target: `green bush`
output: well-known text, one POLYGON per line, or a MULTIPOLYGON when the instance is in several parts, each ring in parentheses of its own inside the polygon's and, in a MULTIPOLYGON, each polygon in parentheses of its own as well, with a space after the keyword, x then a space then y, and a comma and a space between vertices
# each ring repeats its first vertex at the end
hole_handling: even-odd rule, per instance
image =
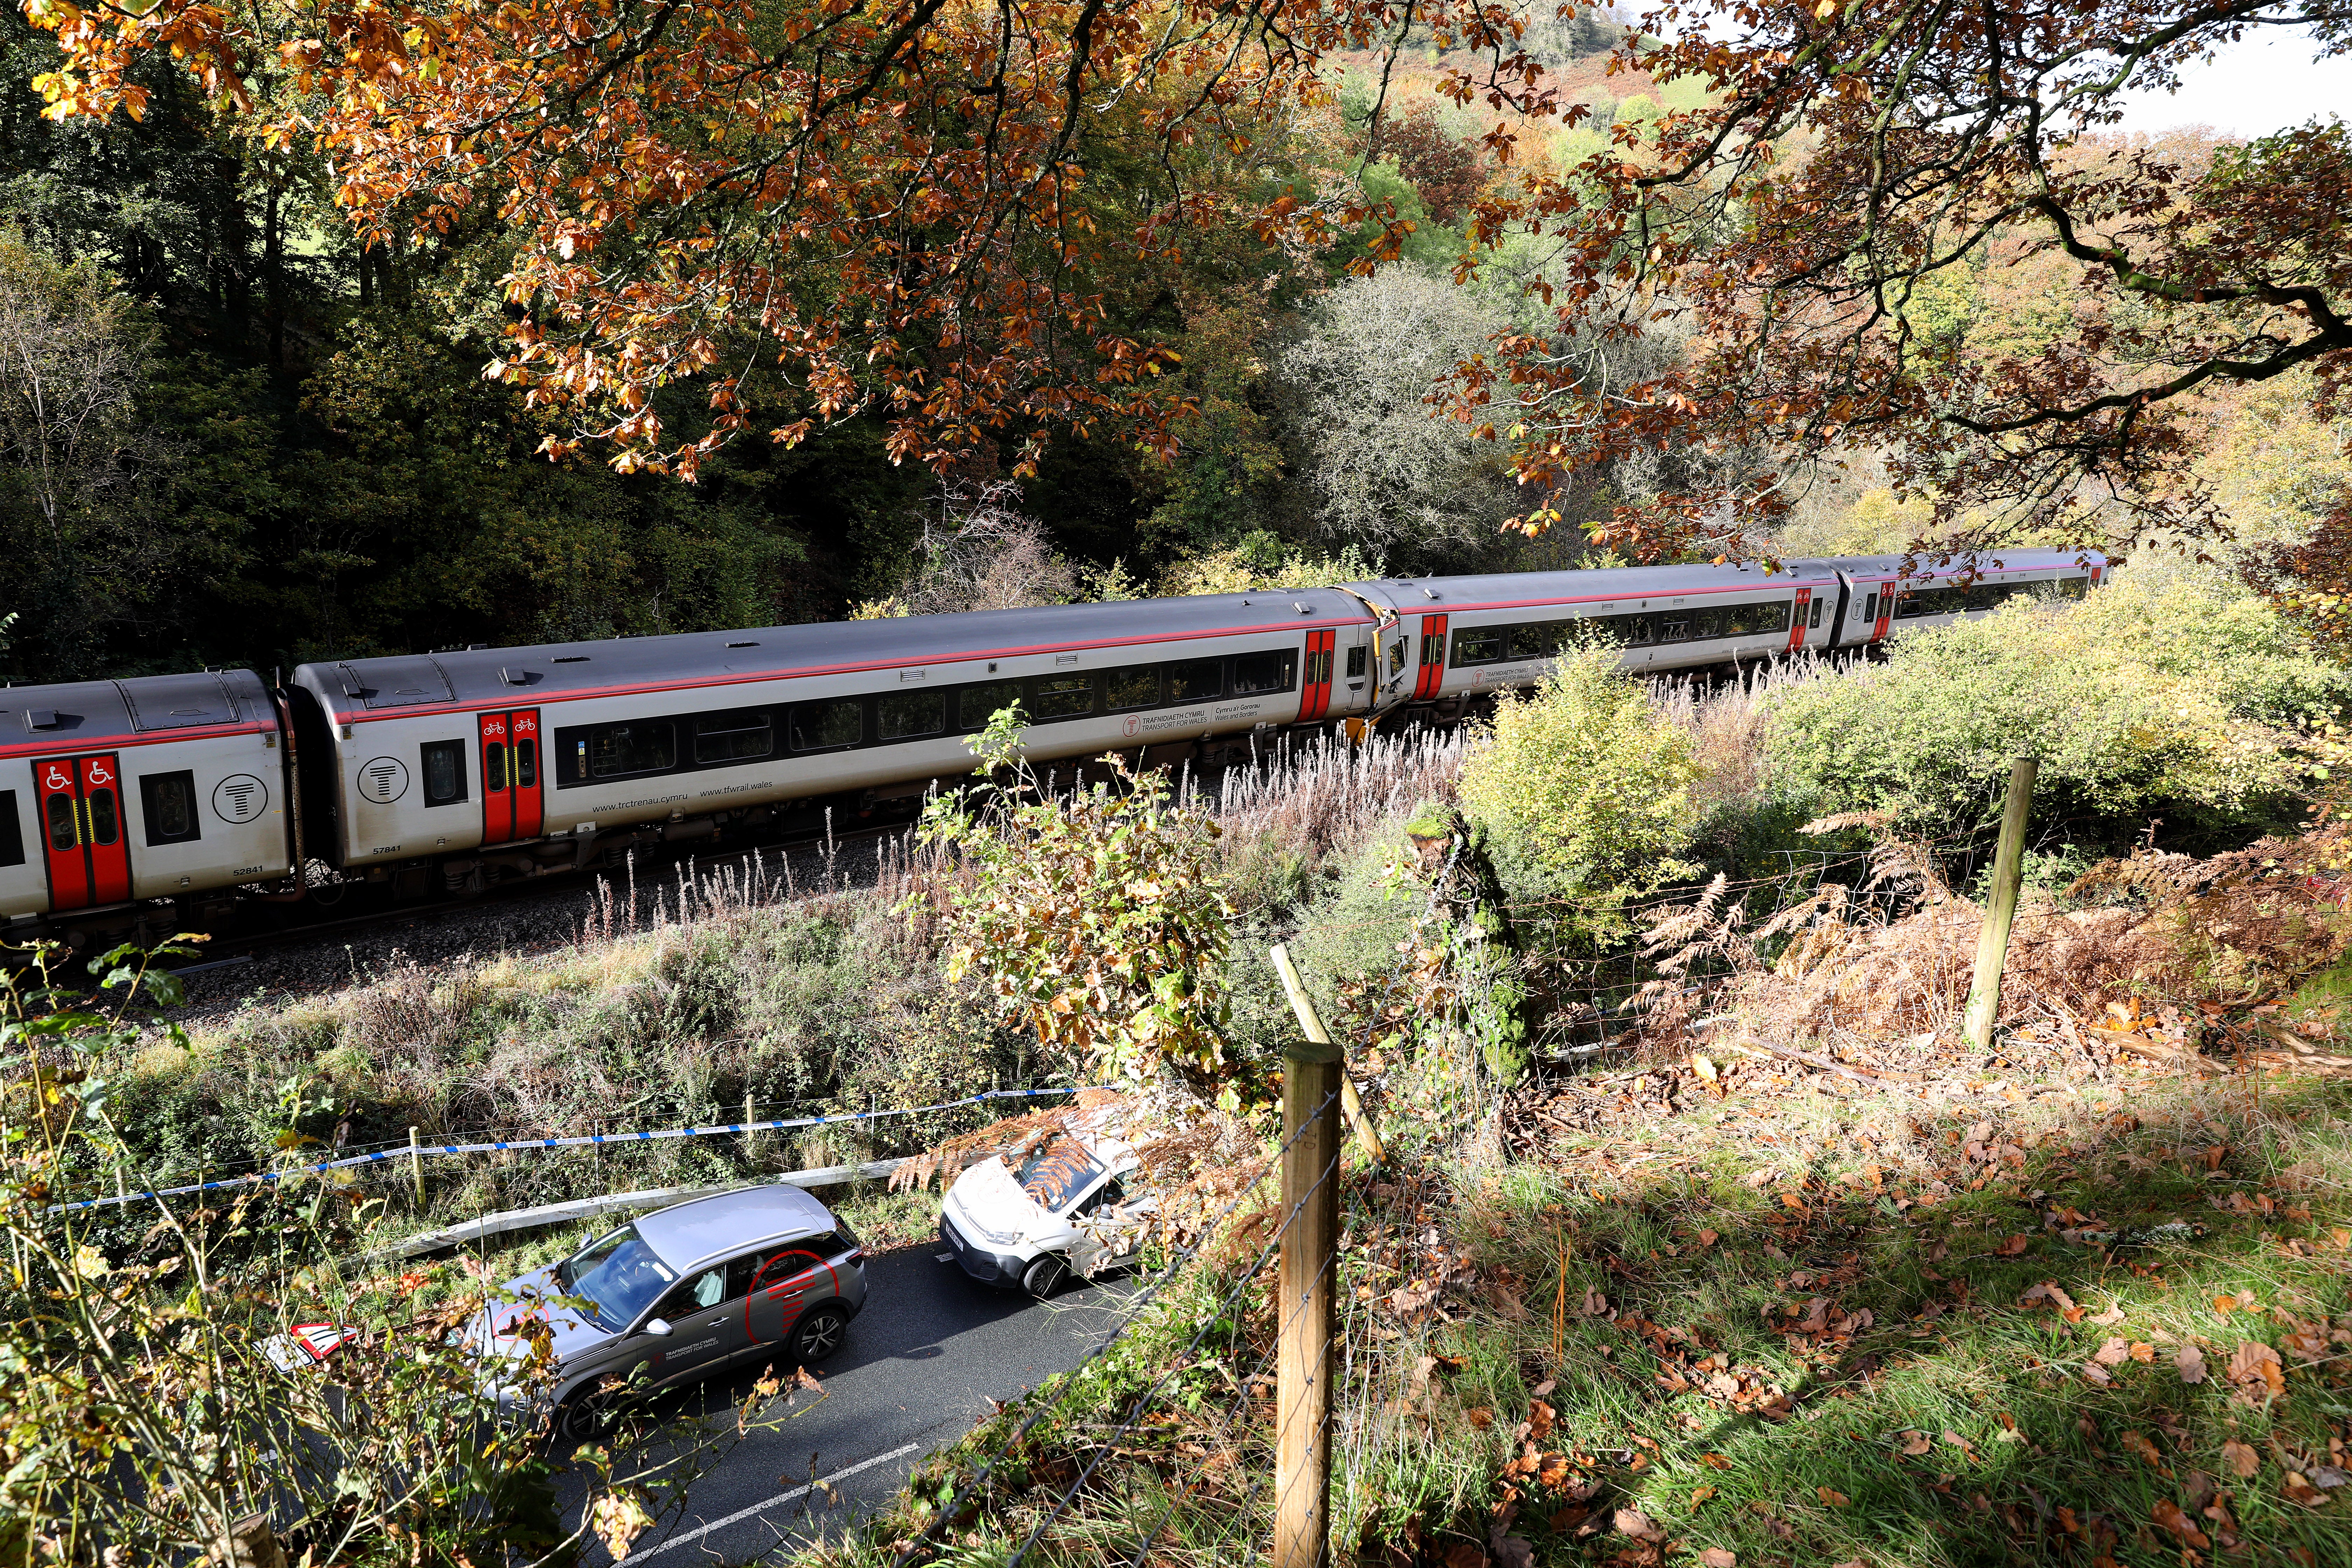
POLYGON ((1699 772, 1687 734, 1658 717, 1642 686, 1621 672, 1612 650, 1596 647, 1563 660, 1556 674, 1530 694, 1502 697, 1495 715, 1492 742, 1466 760, 1459 790, 1464 806, 1488 829, 1497 870, 1539 923, 1591 940, 1611 941, 1626 933, 1622 906, 1632 898, 1695 874, 1696 868, 1681 858, 1691 841, 1694 810, 1689 789, 1699 772))
POLYGON ((2210 576, 2183 574, 2147 583, 2129 576, 2078 603, 2012 600, 1996 616, 1899 637, 1884 665, 1776 692, 1768 706, 1767 768, 1775 783, 1831 810, 1885 810, 1929 835, 1966 835, 1998 816, 2010 758, 2032 754, 2041 763, 2037 813, 2054 811, 2135 826, 2150 812, 2214 828, 2258 825, 2308 777, 2320 752, 2296 727, 2335 715, 2352 696, 2352 674, 2324 660, 2265 605, 2210 576))

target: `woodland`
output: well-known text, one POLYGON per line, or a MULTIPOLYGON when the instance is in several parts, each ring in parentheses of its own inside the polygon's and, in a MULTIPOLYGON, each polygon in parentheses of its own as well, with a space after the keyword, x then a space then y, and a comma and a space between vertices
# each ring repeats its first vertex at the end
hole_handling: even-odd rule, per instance
MULTIPOLYGON (((21 682, 174 668, 1213 588, 1261 578, 2053 542, 2210 556, 2326 637, 2343 605, 2342 237, 2331 195, 2346 132, 2317 125, 2250 145, 2205 131, 2124 136, 2083 39, 2139 28, 2129 79, 2158 86, 2200 47, 2305 14, 2294 6, 2208 5, 2161 26, 2129 5, 2080 5, 2043 26, 2007 98, 1958 84, 1989 42, 1942 12, 1895 77, 1886 48, 1909 15, 1759 23, 1731 57, 1609 13, 1340 6, 1284 50, 1202 66, 1232 18, 1146 43, 1082 9, 1026 14, 992 97, 944 60, 983 15, 832 5, 775 26, 844 30, 841 50, 761 55, 727 7, 622 10, 614 32, 540 57, 531 37, 587 24, 555 2, 488 24, 428 14, 389 43, 341 11, 153 7, 134 19, 39 3, 0 16, 1 525, 13 574, 0 671, 21 682), (510 100, 538 69, 573 73, 567 110, 522 135, 510 100), (890 142, 856 60, 919 131, 890 142), (1894 110, 1948 100, 1942 118, 1859 121, 1853 92, 1894 110), (839 114, 798 129, 791 95, 840 91, 839 114), (1884 23, 1864 75, 1822 62, 1884 23), (824 230, 808 193, 856 186, 824 230), (691 74, 728 60, 736 98, 691 74), (1128 96, 1097 114, 1083 80, 1128 96)), ((2311 9, 2315 49, 2343 24, 2311 9)))

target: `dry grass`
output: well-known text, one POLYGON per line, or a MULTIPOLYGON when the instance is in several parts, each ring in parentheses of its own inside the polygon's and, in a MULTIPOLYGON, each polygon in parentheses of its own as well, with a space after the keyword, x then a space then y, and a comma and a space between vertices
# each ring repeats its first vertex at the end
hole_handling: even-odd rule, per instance
MULTIPOLYGON (((2244 850, 2206 860, 2157 853, 2104 864, 2077 882, 2067 900, 2033 899, 2021 910, 2011 935, 1997 1020, 2012 1059, 2041 1046, 2105 1063, 2113 1045, 2085 1034, 2118 1016, 2162 1019, 2162 1037, 2180 1050, 2227 1038, 2245 1014, 2284 1000, 2306 979, 2341 961, 2352 938, 2334 879, 2352 852, 2345 828, 2332 825, 2290 839, 2265 839, 2244 850)), ((1896 920, 1875 920, 1833 888, 1753 931, 1742 930, 1743 913, 1706 900, 1656 927, 1656 944, 1684 943, 1669 966, 1700 951, 1729 960, 1735 971, 1709 1005, 1768 1040, 1820 1044, 1880 1062, 1949 1050, 1973 977, 1983 912, 1928 880, 1924 906, 1896 920), (1768 967, 1761 955, 1775 925, 1797 934, 1768 967)), ((1663 1044, 1680 1039, 1700 1007, 1686 1001, 1651 1026, 1663 1044)), ((1917 858, 1895 853, 1889 865, 1917 858)))

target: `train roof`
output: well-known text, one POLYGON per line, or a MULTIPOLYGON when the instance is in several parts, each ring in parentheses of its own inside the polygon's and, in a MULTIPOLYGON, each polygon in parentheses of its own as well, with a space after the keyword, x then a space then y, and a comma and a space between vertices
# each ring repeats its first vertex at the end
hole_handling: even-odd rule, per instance
POLYGON ((1443 577, 1392 578, 1353 585, 1361 590, 1378 590, 1407 613, 1507 608, 1653 596, 1780 588, 1834 583, 1835 568, 1823 561, 1800 560, 1782 563, 1776 572, 1754 563, 1642 566, 1443 577))
POLYGON ((913 616, 386 657, 304 665, 294 675, 338 711, 459 705, 652 689, 674 685, 805 676, 1271 632, 1369 620, 1364 605, 1344 590, 1318 588, 913 616))
POLYGON ((224 669, 94 681, 11 687, 0 691, 0 755, 89 751, 101 745, 201 731, 253 728, 276 722, 274 708, 261 678, 248 669, 224 669))
POLYGON ((1917 581, 1956 575, 1972 569, 1978 574, 2071 567, 2085 562, 2094 565, 2104 564, 2107 557, 2097 552, 2035 549, 1979 552, 1973 556, 1961 552, 1940 563, 1929 556, 1892 554, 1872 556, 1829 558, 1822 563, 1852 574, 1866 576, 1901 576, 1906 559, 1914 564, 1907 580, 1917 581))

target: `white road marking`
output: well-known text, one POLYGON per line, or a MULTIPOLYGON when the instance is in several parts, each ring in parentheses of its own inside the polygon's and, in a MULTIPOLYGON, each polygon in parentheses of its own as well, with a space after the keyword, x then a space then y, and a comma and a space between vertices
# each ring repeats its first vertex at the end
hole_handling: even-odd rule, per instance
POLYGON ((833 1472, 822 1481, 803 1486, 677 1536, 642 1553, 631 1553, 630 1560, 641 1562, 784 1504, 792 1502, 824 1486, 919 1450, 927 1446, 919 1440, 833 1472))

